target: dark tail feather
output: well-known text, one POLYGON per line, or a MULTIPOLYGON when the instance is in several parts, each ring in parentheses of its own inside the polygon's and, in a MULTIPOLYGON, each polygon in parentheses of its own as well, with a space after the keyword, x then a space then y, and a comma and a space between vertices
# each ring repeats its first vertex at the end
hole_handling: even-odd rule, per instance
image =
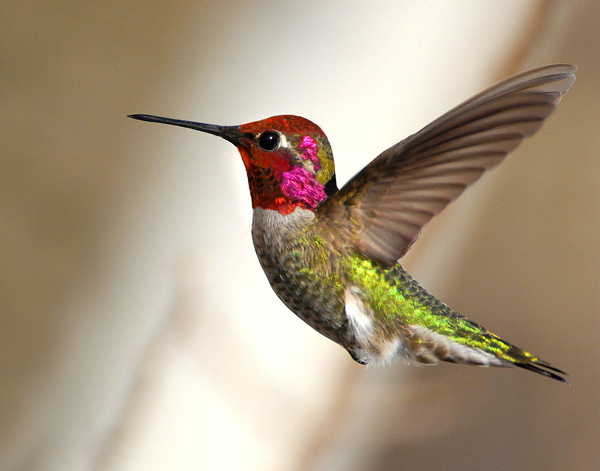
POLYGON ((559 375, 568 375, 567 373, 557 368, 553 367, 548 363, 540 360, 536 360, 536 361, 528 363, 514 363, 515 366, 531 371, 567 384, 569 384, 567 380, 559 375))

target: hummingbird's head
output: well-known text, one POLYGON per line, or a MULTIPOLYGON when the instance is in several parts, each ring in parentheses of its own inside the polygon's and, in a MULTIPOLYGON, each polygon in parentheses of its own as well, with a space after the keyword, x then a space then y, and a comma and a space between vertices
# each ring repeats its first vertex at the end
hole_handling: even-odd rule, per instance
POLYGON ((327 137, 317 125, 306 119, 296 116, 276 116, 267 119, 242 125, 237 128, 241 136, 237 145, 247 171, 254 207, 262 207, 266 209, 275 209, 284 214, 289 214, 297 207, 314 210, 328 197, 337 191, 333 155, 327 137))
POLYGON ((304 209, 315 210, 320 204, 337 191, 333 156, 327 137, 317 125, 304 118, 290 115, 273 117, 239 126, 222 126, 163 118, 147 115, 131 115, 132 118, 186 127, 220 136, 236 145, 241 155, 247 172, 253 207, 276 210, 283 214, 289 214, 299 207, 304 209))

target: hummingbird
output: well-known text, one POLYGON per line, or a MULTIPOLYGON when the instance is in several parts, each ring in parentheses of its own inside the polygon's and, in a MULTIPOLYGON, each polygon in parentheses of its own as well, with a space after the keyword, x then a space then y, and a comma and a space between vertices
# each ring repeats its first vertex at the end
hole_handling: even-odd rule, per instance
POLYGON ((355 361, 364 365, 381 365, 398 358, 414 364, 436 364, 441 361, 482 366, 519 367, 565 383, 566 373, 531 353, 512 344, 456 312, 425 290, 404 270, 399 261, 420 235, 422 227, 489 169, 497 165, 526 138, 534 134, 556 107, 575 80, 576 67, 568 64, 554 64, 533 69, 506 79, 465 101, 424 128, 385 150, 341 188, 337 186, 333 155, 328 139, 319 126, 300 116, 281 115, 237 126, 225 126, 139 114, 128 116, 135 119, 184 127, 219 136, 237 146, 247 173, 253 211, 252 238, 259 261, 275 293, 288 308, 316 331, 345 348, 355 361))

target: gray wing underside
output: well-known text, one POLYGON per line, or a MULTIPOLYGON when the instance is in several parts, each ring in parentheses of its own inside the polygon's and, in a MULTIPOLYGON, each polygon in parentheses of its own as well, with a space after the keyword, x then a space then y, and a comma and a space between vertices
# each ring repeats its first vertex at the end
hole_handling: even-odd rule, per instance
POLYGON ((348 242, 365 256, 389 265, 396 263, 406 252, 418 237, 423 226, 481 176, 486 171, 499 163, 526 138, 534 134, 556 107, 575 79, 576 66, 560 64, 540 67, 506 79, 459 105, 418 132, 388 149, 381 154, 319 208, 319 213, 326 216, 327 224, 335 224, 338 234, 344 234, 348 242))

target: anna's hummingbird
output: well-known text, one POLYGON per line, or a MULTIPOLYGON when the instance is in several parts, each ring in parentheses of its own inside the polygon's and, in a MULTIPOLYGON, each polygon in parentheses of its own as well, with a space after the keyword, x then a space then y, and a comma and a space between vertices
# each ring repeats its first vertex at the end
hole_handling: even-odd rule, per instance
POLYGON ((259 260, 273 289, 286 306, 317 331, 345 348, 354 360, 362 364, 382 364, 399 357, 420 364, 435 364, 441 361, 488 366, 517 366, 563 382, 565 373, 534 355, 511 344, 457 313, 423 289, 398 262, 418 237, 423 226, 490 168, 496 165, 525 138, 536 132, 574 82, 576 66, 560 64, 537 68, 505 80, 466 101, 421 130, 383 152, 338 191, 332 151, 323 130, 309 120, 296 116, 277 116, 238 126, 222 126, 144 115, 130 115, 136 119, 185 127, 220 136, 238 147, 247 172, 253 208, 252 238, 259 260))

